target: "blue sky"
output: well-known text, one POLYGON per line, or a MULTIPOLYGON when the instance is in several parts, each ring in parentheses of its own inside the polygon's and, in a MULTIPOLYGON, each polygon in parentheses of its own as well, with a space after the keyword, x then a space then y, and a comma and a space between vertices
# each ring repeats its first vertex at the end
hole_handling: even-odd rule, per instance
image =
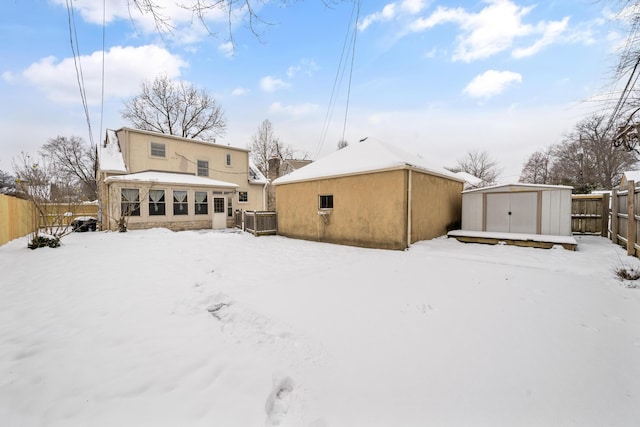
MULTIPOLYGON (((348 68, 331 101, 345 40, 354 24, 354 2, 344 1, 327 8, 321 0, 304 0, 283 8, 278 1, 267 2, 256 10, 268 24, 258 25, 259 39, 248 29, 241 11, 235 15, 232 28, 234 45, 230 44, 225 14, 215 13, 208 17, 207 25, 218 34, 212 37, 172 0, 158 0, 176 30, 160 37, 149 18, 127 10, 127 0, 105 0, 104 102, 101 108, 103 2, 99 0, 74 0, 73 6, 80 57, 95 142, 102 140, 105 128, 116 129, 127 125, 120 116, 124 101, 138 92, 141 82, 162 73, 176 80, 184 80, 213 94, 225 111, 229 129, 217 142, 246 148, 263 119, 271 120, 277 137, 312 158, 333 152, 342 136, 351 144, 366 136, 400 147, 439 166, 451 166, 469 150, 487 150, 503 167, 502 181, 517 181, 522 166, 532 152, 558 142, 582 118, 607 106, 593 100, 609 90, 616 49, 625 35, 608 8, 611 2, 586 0, 532 1, 528 0, 446 1, 411 0, 361 1, 346 127, 345 116, 349 77, 348 68)), ((11 161, 23 151, 34 154, 50 137, 78 135, 89 141, 90 137, 77 83, 70 41, 66 0, 10 0, 4 3, 0 23, 0 129, 4 138, 0 146, 0 170, 12 172, 11 161)))

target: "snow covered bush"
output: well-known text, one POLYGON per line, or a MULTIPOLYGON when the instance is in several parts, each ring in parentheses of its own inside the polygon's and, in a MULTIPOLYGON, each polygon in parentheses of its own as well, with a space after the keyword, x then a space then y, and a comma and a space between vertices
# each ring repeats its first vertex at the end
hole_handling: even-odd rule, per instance
POLYGON ((631 288, 635 288, 640 286, 640 285, 637 281, 640 277, 640 268, 636 267, 622 266, 615 270, 617 276, 627 287, 631 288))
POLYGON ((60 238, 58 237, 46 234, 36 234, 30 241, 28 245, 28 249, 34 249, 44 247, 48 247, 55 248, 60 246, 60 238))

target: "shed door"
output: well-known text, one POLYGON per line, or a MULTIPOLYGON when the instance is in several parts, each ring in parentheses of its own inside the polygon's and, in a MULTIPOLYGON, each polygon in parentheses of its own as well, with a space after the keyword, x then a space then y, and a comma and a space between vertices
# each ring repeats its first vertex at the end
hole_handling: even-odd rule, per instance
POLYGON ((488 193, 486 201, 486 231, 495 232, 506 232, 528 234, 536 234, 538 217, 537 212, 538 196, 537 192, 517 192, 513 193, 488 193))

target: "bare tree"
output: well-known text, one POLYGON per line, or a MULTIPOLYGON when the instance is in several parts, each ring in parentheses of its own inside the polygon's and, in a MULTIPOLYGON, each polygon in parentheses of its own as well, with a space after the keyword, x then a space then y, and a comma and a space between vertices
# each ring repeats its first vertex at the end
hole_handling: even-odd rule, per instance
POLYGON ((48 159, 53 165, 57 181, 75 189, 84 200, 93 200, 97 199, 97 185, 95 177, 96 167, 96 147, 90 144, 86 144, 82 138, 74 136, 70 137, 59 136, 51 139, 41 147, 40 154, 48 159))
POLYGON ((612 136, 614 145, 621 145, 628 150, 637 149, 638 141, 638 117, 634 117, 640 110, 640 93, 637 85, 640 74, 640 0, 617 0, 617 4, 619 8, 618 15, 619 21, 627 25, 627 39, 619 53, 618 63, 614 71, 613 80, 622 84, 622 90, 606 125, 607 130, 613 129, 615 124, 621 124, 612 136))
POLYGON ((485 151, 476 150, 467 152, 465 156, 457 161, 457 165, 448 169, 454 172, 466 172, 482 180, 487 185, 494 184, 502 171, 498 166, 497 162, 485 151))
MULTIPOLYGON (((228 37, 233 42, 232 28, 237 17, 241 15, 251 31, 256 37, 260 38, 259 24, 269 24, 256 12, 264 6, 265 0, 185 0, 180 1, 176 0, 176 4, 190 12, 195 20, 199 22, 211 35, 212 33, 207 24, 207 16, 217 11, 223 12, 228 18, 228 37)), ((159 33, 172 33, 174 29, 170 17, 163 13, 163 7, 154 0, 130 0, 129 7, 138 10, 141 14, 151 16, 159 33)), ((319 0, 328 7, 336 4, 353 0, 319 0)), ((289 5, 292 0, 282 0, 278 2, 283 6, 289 5)))
POLYGON ((0 188, 15 188, 15 178, 11 175, 8 173, 1 170, 0 171, 0 188))
POLYGON ((31 229, 36 230, 30 238, 29 248, 33 249, 44 246, 57 247, 62 237, 70 233, 68 212, 74 211, 68 195, 64 194, 65 184, 57 183, 56 167, 54 163, 45 158, 35 159, 23 152, 20 159, 13 161, 13 166, 16 177, 16 182, 26 196, 33 204, 35 215, 30 218, 25 218, 29 223, 31 229))
POLYGON ((613 144, 614 130, 607 126, 607 121, 603 115, 592 115, 577 124, 573 130, 567 134, 562 143, 553 148, 553 162, 551 173, 555 183, 574 186, 576 192, 588 192, 593 189, 610 189, 616 186, 619 182, 623 172, 636 167, 640 157, 637 151, 628 151, 624 147, 613 144))
POLYGON ((348 141, 342 139, 338 142, 337 146, 338 150, 340 150, 348 146, 348 141))
POLYGON ((552 156, 550 150, 544 150, 542 151, 537 151, 531 155, 525 164, 521 173, 520 179, 519 181, 524 183, 541 184, 551 184, 551 174, 552 156))
POLYGON ((293 149, 289 146, 284 144, 274 133, 272 123, 266 118, 259 127, 257 131, 251 138, 251 142, 248 148, 251 152, 252 159, 258 168, 265 176, 269 176, 269 163, 270 159, 278 159, 281 161, 292 157, 293 153, 293 149))
POLYGON ((224 135, 226 128, 226 121, 222 108, 211 95, 202 90, 197 90, 193 85, 182 82, 174 82, 165 75, 160 75, 151 83, 147 81, 143 82, 140 93, 125 103, 125 108, 122 113, 122 117, 130 122, 135 128, 188 138, 207 140, 215 140, 215 137, 224 135))

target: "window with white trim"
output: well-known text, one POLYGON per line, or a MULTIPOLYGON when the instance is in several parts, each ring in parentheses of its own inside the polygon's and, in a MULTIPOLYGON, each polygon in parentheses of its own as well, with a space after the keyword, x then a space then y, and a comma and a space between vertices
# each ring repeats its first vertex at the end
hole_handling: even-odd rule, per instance
POLYGON ((213 203, 214 213, 224 213, 224 197, 214 197, 213 199, 213 203))
POLYGON ((130 216, 140 216, 140 198, 138 189, 133 189, 121 188, 121 216, 125 217, 130 216))
POLYGON ((196 191, 194 196, 195 200, 195 215, 203 215, 208 214, 208 203, 207 192, 196 191))
POLYGON ((165 158, 166 156, 166 148, 165 144, 161 143, 150 142, 150 152, 151 156, 156 157, 160 157, 165 158))
POLYGON ((319 209, 323 210, 332 209, 333 209, 333 195, 319 195, 319 209))
POLYGON ((149 192, 149 216, 161 215, 166 215, 165 200, 165 190, 158 190, 150 189, 149 192))
POLYGON ((205 160, 198 160, 197 163, 197 175, 199 176, 208 177, 209 175, 209 162, 205 160))
POLYGON ((173 191, 173 215, 188 215, 188 202, 187 191, 173 191))

